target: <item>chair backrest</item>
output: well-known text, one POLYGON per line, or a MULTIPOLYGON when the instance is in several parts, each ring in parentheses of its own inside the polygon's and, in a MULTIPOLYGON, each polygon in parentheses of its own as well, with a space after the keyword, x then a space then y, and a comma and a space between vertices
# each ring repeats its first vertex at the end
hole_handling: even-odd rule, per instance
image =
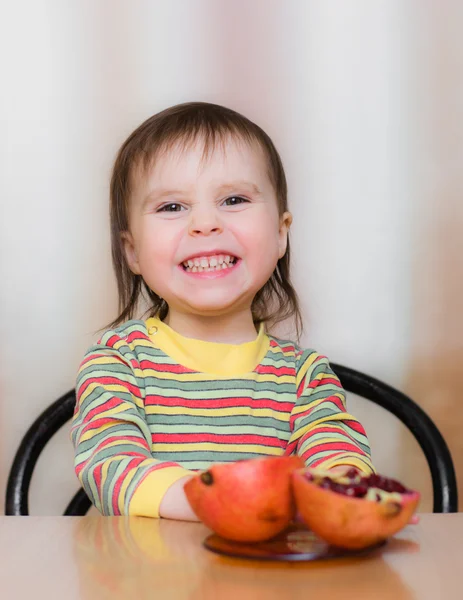
MULTIPOLYGON (((15 456, 8 478, 6 494, 5 515, 29 515, 29 488, 33 472, 41 452, 47 443, 60 428, 72 418, 76 402, 75 390, 70 390, 43 411, 29 428, 23 438, 15 456)), ((63 515, 77 516, 86 514, 91 505, 90 501, 82 488, 75 494, 63 515)))
POLYGON ((419 444, 425 455, 430 469, 433 489, 433 513, 439 513, 458 512, 458 496, 457 485, 454 467, 450 452, 446 443, 437 427, 428 415, 409 397, 390 386, 372 377, 347 367, 333 363, 330 364, 332 368, 338 376, 344 389, 348 392, 358 395, 382 407, 397 417, 411 432, 419 444))
MULTIPOLYGON (((345 390, 360 396, 382 407, 394 415, 407 426, 421 447, 429 464, 433 488, 433 512, 438 513, 458 512, 458 494, 454 466, 449 450, 439 430, 426 413, 412 400, 406 395, 374 378, 344 366, 331 363, 332 368, 338 376, 345 390)), ((16 454, 9 476, 7 485, 5 511, 6 515, 29 515, 28 499, 31 477, 37 461, 45 445, 58 430, 72 418, 76 400, 75 393, 72 389, 57 400, 36 419, 24 436, 16 454)), ((78 516, 85 515, 92 504, 82 488, 74 496, 63 513, 68 516, 78 516)))

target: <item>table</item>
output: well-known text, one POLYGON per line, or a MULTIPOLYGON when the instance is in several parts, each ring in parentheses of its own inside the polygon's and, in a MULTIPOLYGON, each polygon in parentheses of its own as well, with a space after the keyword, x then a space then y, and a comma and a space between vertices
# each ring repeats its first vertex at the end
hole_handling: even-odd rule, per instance
POLYGON ((216 600, 347 599, 396 600, 415 599, 463 599, 461 580, 463 569, 463 513, 445 515, 424 514, 417 526, 409 526, 381 549, 364 558, 348 558, 308 563, 272 563, 223 557, 214 554, 202 548, 202 542, 209 531, 203 524, 132 517, 0 517, 0 597, 10 600, 30 599, 103 600, 107 599, 216 600))

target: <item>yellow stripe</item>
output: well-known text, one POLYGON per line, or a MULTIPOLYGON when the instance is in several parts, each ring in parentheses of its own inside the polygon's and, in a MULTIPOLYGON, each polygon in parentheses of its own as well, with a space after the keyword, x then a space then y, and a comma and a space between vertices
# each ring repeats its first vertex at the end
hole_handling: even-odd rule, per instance
MULTIPOLYGON (((124 440, 123 438, 121 439, 116 439, 113 441, 104 445, 104 447, 100 450, 104 451, 106 448, 117 447, 118 447, 124 444, 124 440)), ((141 439, 139 442, 135 442, 131 441, 130 444, 138 447, 142 449, 145 454, 146 450, 146 445, 143 444, 141 439)), ((119 458, 122 456, 127 456, 125 455, 121 454, 116 457, 113 458, 119 458)), ((107 460, 112 460, 112 458, 108 458, 107 460)), ((104 441, 105 440, 101 440, 101 444, 104 441)), ((100 444, 98 444, 98 448, 99 446, 100 444)))
MULTIPOLYGON (((88 397, 91 394, 100 388, 101 388, 101 392, 99 396, 104 399, 105 402, 111 399, 113 395, 107 393, 109 392, 121 392, 126 394, 130 394, 133 402, 138 408, 144 408, 144 402, 143 398, 138 398, 132 394, 130 392, 124 385, 116 384, 107 384, 103 387, 100 383, 94 382, 89 384, 85 390, 80 394, 79 399, 79 404, 82 405, 88 397), (104 396, 108 396, 107 398, 104 396)), ((89 410, 92 410, 92 407, 89 407, 89 410)), ((127 404, 124 408, 127 409, 127 404)), ((123 400, 122 403, 126 404, 123 400)))
POLYGON ((278 346, 276 347, 270 347, 269 349, 272 354, 276 354, 285 356, 286 357, 294 357, 295 355, 296 354, 294 350, 284 350, 280 347, 278 346))
POLYGON ((81 397, 87 397, 87 390, 90 389, 94 390, 100 387, 103 391, 102 396, 103 393, 114 392, 131 393, 127 389, 127 387, 122 384, 115 383, 113 384, 105 383, 104 387, 100 384, 95 384, 91 383, 83 393, 81 397))
POLYGON ((153 452, 167 452, 174 454, 178 452, 203 451, 214 451, 224 453, 230 452, 235 453, 256 453, 261 454, 264 450, 265 454, 274 455, 281 455, 284 450, 285 449, 268 447, 263 445, 255 444, 249 445, 239 444, 222 444, 210 442, 200 442, 196 443, 181 443, 177 444, 167 443, 155 443, 153 446, 153 452))
MULTIPOLYGON (((367 474, 374 473, 375 470, 371 462, 366 457, 363 459, 354 457, 350 455, 340 455, 334 458, 329 458, 317 465, 317 468, 323 468, 327 469, 332 468, 338 466, 353 466, 358 468, 363 472, 367 474)), ((316 459, 316 455, 315 457, 311 457, 311 461, 316 459)))
POLYGON ((88 397, 90 395, 99 388, 102 390, 100 396, 109 395, 108 400, 113 396, 107 392, 111 391, 121 391, 127 393, 127 389, 123 386, 119 385, 106 385, 103 387, 101 383, 95 382, 91 382, 87 387, 79 396, 79 403, 82 404, 88 397))
POLYGON ((78 442, 82 442, 93 438, 94 436, 99 434, 110 428, 114 427, 114 423, 108 423, 104 425, 103 425, 97 429, 92 429, 88 430, 81 435, 78 442))
POLYGON ((94 365, 107 364, 114 365, 118 365, 122 364, 130 368, 126 363, 117 360, 115 356, 111 355, 99 355, 97 350, 94 355, 90 355, 93 357, 91 359, 81 365, 80 372, 85 371, 89 366, 94 365))
MULTIPOLYGON (((98 414, 98 419, 113 418, 114 416, 124 412, 128 408, 121 404, 120 406, 111 408, 111 409, 98 414)), ((105 430, 107 428, 116 426, 119 424, 112 422, 114 423, 105 424, 97 429, 92 429, 88 430, 80 437, 80 441, 84 441, 87 439, 91 439, 95 434, 105 430)), ((133 425, 133 421, 123 420, 122 421, 131 425, 133 425)), ((84 427, 88 424, 84 424, 83 423, 84 427)))
POLYGON ((298 429, 291 437, 291 441, 297 440, 301 438, 305 433, 315 428, 324 423, 335 421, 343 421, 346 419, 350 419, 355 420, 352 416, 346 413, 340 413, 328 416, 317 420, 298 429))
POLYGON ((143 347, 152 349, 153 348, 153 344, 151 340, 147 338, 143 338, 145 339, 136 339, 131 342, 130 342, 129 346, 133 348, 143 347))
POLYGON ((102 490, 107 479, 109 467, 110 467, 112 461, 109 459, 104 462, 102 467, 101 474, 101 485, 99 489, 100 491, 102 490))
MULTIPOLYGON (((299 386, 303 378, 307 373, 307 372, 311 366, 312 366, 316 359, 318 359, 320 355, 318 353, 314 352, 307 357, 307 358, 304 363, 300 367, 298 372, 296 381, 297 385, 298 386, 299 386)), ((307 382, 307 386, 308 384, 310 382, 307 382)))
MULTIPOLYGON (((232 376, 228 377, 215 375, 209 375, 206 373, 185 373, 181 374, 157 371, 153 369, 144 369, 143 371, 144 375, 153 377, 167 381, 192 383, 195 382, 216 381, 222 378, 227 381, 234 378, 232 376)), ((241 381, 258 382, 262 384, 266 382, 273 383, 285 383, 294 384, 294 376, 289 375, 281 376, 271 374, 251 373, 235 377, 241 381)))
MULTIPOLYGON (((314 447, 320 446, 320 452, 323 451, 322 445, 334 442, 347 442, 348 436, 347 438, 344 432, 335 433, 335 431, 331 437, 315 438, 316 439, 309 438, 303 445, 303 452, 305 452, 309 449, 316 448, 314 447)), ((355 443, 350 440, 349 441, 355 445, 355 443)))
POLYGON ((126 340, 123 338, 122 338, 118 340, 112 345, 112 348, 115 350, 119 350, 119 349, 127 346, 128 345, 126 340))
MULTIPOLYGON (((184 407, 150 405, 146 407, 146 415, 177 415, 202 416, 245 416, 249 415, 249 406, 212 409, 211 408, 205 409, 200 408, 196 409, 184 407)), ((282 422, 288 422, 288 413, 278 413, 270 409, 252 409, 252 415, 262 417, 270 417, 282 422)))
POLYGON ((183 468, 175 466, 176 467, 166 467, 157 469, 150 472, 137 487, 131 498, 128 511, 129 515, 134 516, 159 517, 159 508, 163 497, 170 486, 180 479, 189 475, 194 475, 194 473, 183 468))

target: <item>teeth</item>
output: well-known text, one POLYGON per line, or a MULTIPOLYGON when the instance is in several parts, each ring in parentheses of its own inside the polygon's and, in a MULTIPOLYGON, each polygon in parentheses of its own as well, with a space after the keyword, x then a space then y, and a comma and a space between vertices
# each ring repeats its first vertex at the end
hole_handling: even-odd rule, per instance
POLYGON ((198 257, 184 261, 183 265, 187 271, 196 272, 215 270, 223 268, 227 268, 235 263, 234 257, 227 255, 217 255, 219 256, 203 257, 198 257))
POLYGON ((186 271, 195 273, 221 270, 233 267, 235 263, 235 259, 229 255, 218 255, 220 256, 206 257, 198 257, 187 261, 183 263, 186 271))

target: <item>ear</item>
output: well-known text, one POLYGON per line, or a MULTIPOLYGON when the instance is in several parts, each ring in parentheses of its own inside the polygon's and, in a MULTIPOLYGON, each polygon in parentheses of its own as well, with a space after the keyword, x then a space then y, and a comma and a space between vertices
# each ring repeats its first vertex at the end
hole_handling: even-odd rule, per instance
POLYGON ((282 258, 286 252, 287 247, 288 235, 289 229, 292 223, 293 218, 291 212, 285 212, 280 218, 279 230, 278 241, 279 250, 278 254, 279 258, 282 258))
POLYGON ((140 269, 136 250, 133 238, 130 232, 126 231, 121 233, 121 237, 123 242, 125 257, 128 265, 131 270, 134 274, 140 274, 140 269))

